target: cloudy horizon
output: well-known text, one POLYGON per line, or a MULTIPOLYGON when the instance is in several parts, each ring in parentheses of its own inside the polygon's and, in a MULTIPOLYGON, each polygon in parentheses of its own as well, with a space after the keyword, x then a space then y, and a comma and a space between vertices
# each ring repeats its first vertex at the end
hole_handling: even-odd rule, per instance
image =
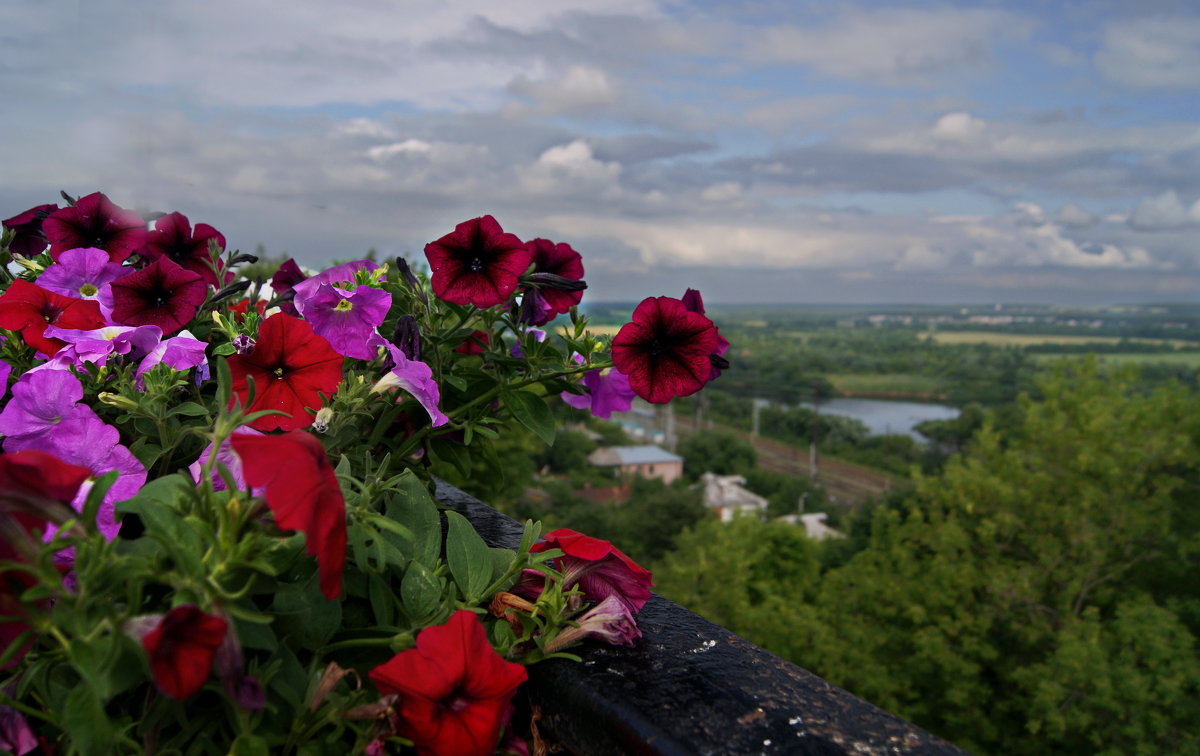
POLYGON ((376 249, 381 255, 414 254, 466 218, 489 213, 517 236, 565 241, 582 253, 593 300, 629 300, 696 287, 713 303, 1022 303, 1101 304, 1197 302, 1200 279, 1200 10, 1185 2, 925 3, 696 2, 692 0, 517 0, 507 3, 358 0, 337 4, 298 0, 285 7, 263 0, 58 5, 16 0, 0 6, 0 146, 0 218, 72 194, 101 190, 121 206, 181 213, 222 230, 233 247, 285 254, 313 266, 376 249))

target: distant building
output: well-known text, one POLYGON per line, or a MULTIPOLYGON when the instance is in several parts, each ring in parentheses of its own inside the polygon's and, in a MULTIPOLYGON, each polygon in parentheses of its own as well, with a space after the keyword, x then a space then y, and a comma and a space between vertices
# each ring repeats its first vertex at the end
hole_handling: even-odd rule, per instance
POLYGON ((701 475, 701 484, 704 488, 704 503, 718 515, 722 522, 731 522, 735 516, 744 515, 763 516, 768 506, 766 499, 744 488, 747 479, 740 475, 723 476, 708 472, 701 475))
POLYGON ((826 513, 809 513, 798 515, 786 515, 778 519, 796 525, 803 525, 808 537, 815 540, 824 540, 834 538, 845 538, 844 534, 830 527, 825 524, 828 516, 826 513))
POLYGON ((591 464, 601 467, 617 467, 622 477, 635 475, 647 478, 657 478, 668 484, 682 476, 683 458, 656 446, 646 445, 599 448, 590 454, 588 458, 591 464))

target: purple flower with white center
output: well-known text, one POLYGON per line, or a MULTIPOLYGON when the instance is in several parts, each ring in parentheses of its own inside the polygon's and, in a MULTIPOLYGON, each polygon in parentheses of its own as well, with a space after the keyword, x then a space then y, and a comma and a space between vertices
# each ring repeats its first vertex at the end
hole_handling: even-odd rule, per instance
POLYGON ((83 396, 83 388, 77 377, 63 370, 27 371, 12 388, 12 397, 0 414, 0 434, 5 436, 3 447, 6 452, 13 453, 29 447, 30 440, 58 433, 80 433, 91 419, 102 423, 89 406, 79 403, 83 396))
POLYGON ((67 343, 45 367, 52 369, 52 362, 64 369, 68 363, 78 367, 87 362, 104 366, 112 355, 129 355, 136 357, 149 353, 161 342, 162 330, 154 325, 139 326, 111 326, 90 330, 66 329, 48 325, 46 332, 49 337, 63 340, 67 343))
POLYGON ((209 373, 205 350, 206 344, 198 340, 188 331, 184 330, 177 335, 157 343, 142 360, 135 373, 135 383, 139 389, 144 389, 144 375, 160 363, 165 364, 177 371, 183 371, 192 368, 200 368, 198 378, 206 381, 209 373))
MULTIPOLYGON (((296 283, 292 287, 296 297, 311 296, 321 284, 354 283, 358 270, 375 271, 379 266, 375 262, 368 260, 359 260, 335 266, 313 276, 296 283)), ((354 288, 353 286, 344 286, 348 290, 354 288)))
POLYGON ((588 392, 585 396, 564 392, 560 396, 569 405, 577 409, 589 410, 594 416, 605 419, 610 418, 612 413, 628 411, 636 394, 630 386, 628 377, 614 369, 588 371, 581 382, 588 392))
POLYGON ((590 637, 614 645, 632 646, 642 635, 628 606, 616 595, 610 595, 575 620, 579 626, 565 628, 547 645, 546 652, 552 652, 566 647, 590 637))
POLYGON ((446 424, 450 420, 439 410, 440 392, 436 382, 432 377, 432 371, 427 364, 416 360, 409 360, 400 348, 377 337, 372 342, 372 349, 376 345, 383 345, 390 354, 394 367, 375 384, 372 392, 380 392, 394 388, 401 388, 415 398, 429 414, 432 426, 436 427, 446 424))
MULTIPOLYGON (((543 343, 548 335, 544 330, 536 328, 527 328, 526 334, 533 337, 536 342, 543 343)), ((521 347, 520 343, 515 343, 510 349, 510 355, 517 358, 524 358, 525 354, 521 347)))
POLYGON ((113 306, 111 282, 128 272, 121 264, 110 262, 109 255, 104 249, 83 247, 63 251, 59 256, 56 264, 50 266, 38 277, 37 284, 43 288, 59 294, 80 299, 94 300, 98 302, 103 316, 109 320, 113 306))
MULTIPOLYGON (((217 462, 225 466, 231 474, 238 489, 247 490, 241 458, 234 451, 227 437, 222 443, 217 454, 217 462)), ((199 483, 203 467, 208 461, 214 449, 211 442, 203 451, 198 459, 187 468, 195 482, 199 483)), ((219 475, 218 471, 214 465, 211 477, 214 491, 222 491, 227 489, 224 479, 219 475)), ((240 426, 233 431, 234 434, 260 436, 262 433, 248 426, 240 426)), ((266 488, 256 488, 252 490, 252 495, 261 495, 266 488)))
POLYGON ((349 292, 328 283, 321 283, 312 288, 300 289, 315 278, 297 285, 294 303, 301 316, 311 324, 315 333, 327 340, 336 352, 345 356, 368 360, 376 358, 376 349, 368 343, 376 328, 383 323, 391 306, 392 298, 390 293, 368 286, 361 286, 349 292))

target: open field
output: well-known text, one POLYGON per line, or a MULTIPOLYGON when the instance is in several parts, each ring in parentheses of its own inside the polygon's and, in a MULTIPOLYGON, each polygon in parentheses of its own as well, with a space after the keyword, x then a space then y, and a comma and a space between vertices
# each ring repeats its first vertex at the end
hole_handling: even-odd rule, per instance
MULTIPOLYGON (((1193 368, 1200 368, 1200 351, 1193 352, 1139 353, 1116 353, 1095 355, 1100 363, 1147 363, 1156 362, 1182 365, 1193 368)), ((1037 354, 1031 355, 1034 360, 1040 363, 1046 363, 1058 361, 1064 359, 1081 358, 1085 355, 1060 353, 1052 354, 1037 354)))
POLYGON ((941 379, 931 376, 903 373, 905 374, 829 374, 825 376, 840 393, 853 396, 898 397, 925 398, 932 399, 944 396, 946 387, 941 379))
MULTIPOLYGON (((931 338, 939 344, 953 345, 962 344, 983 344, 1018 347, 1046 344, 1065 344, 1074 345, 1092 343, 1118 343, 1122 340, 1117 337, 1078 335, 1027 334, 980 331, 928 331, 921 335, 931 338)), ((1195 346, 1194 342, 1175 340, 1134 338, 1127 341, 1140 343, 1167 344, 1175 347, 1184 346, 1195 346)))

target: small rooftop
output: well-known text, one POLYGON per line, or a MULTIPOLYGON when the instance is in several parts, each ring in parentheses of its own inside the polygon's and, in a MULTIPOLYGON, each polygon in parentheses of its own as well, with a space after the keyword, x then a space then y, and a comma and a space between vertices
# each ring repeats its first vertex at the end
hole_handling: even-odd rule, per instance
POLYGON ((601 448, 594 451, 588 458, 591 463, 598 466, 619 466, 649 464, 660 464, 682 462, 683 458, 657 446, 649 445, 624 446, 601 448))

